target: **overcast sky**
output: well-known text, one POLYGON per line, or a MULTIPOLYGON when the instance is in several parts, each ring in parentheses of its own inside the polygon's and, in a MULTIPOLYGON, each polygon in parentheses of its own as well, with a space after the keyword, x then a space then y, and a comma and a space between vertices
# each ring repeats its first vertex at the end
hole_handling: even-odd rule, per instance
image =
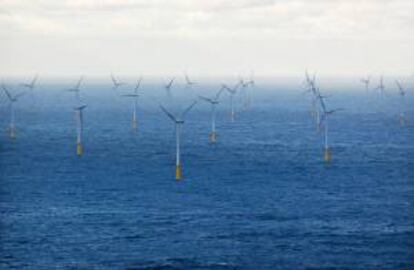
POLYGON ((147 75, 161 76, 178 74, 184 71, 197 76, 234 75, 249 73, 251 69, 258 75, 300 75, 307 69, 328 75, 389 74, 408 75, 414 73, 414 0, 201 0, 197 1, 177 0, 0 0, 0 76, 26 76, 36 73, 46 76, 106 75, 112 72, 126 76, 147 75))

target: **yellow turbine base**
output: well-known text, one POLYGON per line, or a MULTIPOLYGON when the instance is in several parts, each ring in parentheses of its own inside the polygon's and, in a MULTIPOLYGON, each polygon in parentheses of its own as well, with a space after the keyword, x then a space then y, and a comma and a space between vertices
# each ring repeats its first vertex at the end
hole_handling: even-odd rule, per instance
POLYGON ((82 144, 78 143, 77 146, 77 155, 80 156, 83 154, 83 149, 82 144))
POLYGON ((324 158, 325 162, 330 162, 332 159, 332 153, 330 148, 325 148, 324 154, 324 158))
POLYGON ((182 178, 182 170, 181 165, 177 165, 176 168, 176 180, 181 180, 182 178))
POLYGON ((209 136, 210 143, 216 143, 217 136, 216 132, 211 132, 209 136))

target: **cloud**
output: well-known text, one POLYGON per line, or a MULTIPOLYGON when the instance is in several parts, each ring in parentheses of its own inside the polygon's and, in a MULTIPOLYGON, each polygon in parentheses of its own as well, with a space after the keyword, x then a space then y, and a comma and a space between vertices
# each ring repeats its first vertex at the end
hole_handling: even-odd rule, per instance
POLYGON ((228 36, 298 38, 353 38, 358 37, 389 38, 413 36, 413 17, 410 11, 414 10, 414 2, 409 0, 386 1, 382 0, 353 0, 349 1, 331 0, 317 0, 313 1, 297 0, 288 1, 282 0, 241 0, 237 1, 221 0, 199 1, 177 0, 155 0, 151 1, 137 0, 80 0, 64 1, 42 0, 34 1, 26 0, 0 0, 0 34, 5 35, 21 35, 92 36, 132 36, 141 35, 145 36, 172 35, 193 37, 208 36, 228 36), (7 32, 11 28, 15 32, 7 32))

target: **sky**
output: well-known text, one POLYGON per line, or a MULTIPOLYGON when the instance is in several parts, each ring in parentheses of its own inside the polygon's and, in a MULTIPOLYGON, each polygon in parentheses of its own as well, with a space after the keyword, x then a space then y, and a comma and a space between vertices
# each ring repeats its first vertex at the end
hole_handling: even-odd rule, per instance
POLYGON ((414 0, 200 0, 196 1, 178 0, 0 0, 0 77, 15 76, 29 76, 35 73, 45 76, 77 76, 81 74, 93 76, 105 76, 112 72, 126 76, 171 76, 185 72, 197 76, 228 76, 248 74, 252 71, 259 76, 302 75, 305 69, 327 75, 356 76, 371 74, 414 75, 414 0))

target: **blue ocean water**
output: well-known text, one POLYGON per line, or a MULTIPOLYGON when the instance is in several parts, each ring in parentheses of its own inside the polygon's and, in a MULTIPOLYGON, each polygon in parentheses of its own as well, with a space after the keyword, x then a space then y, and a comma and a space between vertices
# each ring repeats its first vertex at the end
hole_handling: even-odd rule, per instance
MULTIPOLYGON (((327 103, 332 108, 345 108, 330 118, 329 133, 334 159, 330 164, 323 163, 323 137, 316 133, 314 123, 309 114, 309 97, 298 87, 259 85, 251 89, 252 105, 250 110, 241 110, 239 95, 236 99, 236 122, 229 122, 229 96, 223 94, 217 117, 218 142, 215 146, 208 143, 210 105, 201 102, 189 113, 183 130, 182 153, 184 179, 178 183, 174 178, 175 141, 173 123, 158 109, 159 102, 177 112, 199 94, 213 95, 218 86, 210 85, 194 89, 173 89, 173 100, 167 100, 163 89, 155 84, 144 84, 139 102, 137 134, 131 130, 132 101, 123 98, 106 84, 87 84, 82 90, 82 98, 88 105, 84 114, 84 156, 76 156, 76 137, 72 94, 62 90, 69 85, 49 82, 23 98, 16 106, 18 136, 12 142, 4 132, 0 139, 0 269, 414 269, 414 112, 409 105, 413 103, 409 96, 406 105, 407 126, 400 127, 398 121, 398 95, 379 102, 374 94, 354 89, 340 89, 331 92, 327 103)), ((7 104, 1 104, 1 129, 7 129, 8 117, 7 104)))

